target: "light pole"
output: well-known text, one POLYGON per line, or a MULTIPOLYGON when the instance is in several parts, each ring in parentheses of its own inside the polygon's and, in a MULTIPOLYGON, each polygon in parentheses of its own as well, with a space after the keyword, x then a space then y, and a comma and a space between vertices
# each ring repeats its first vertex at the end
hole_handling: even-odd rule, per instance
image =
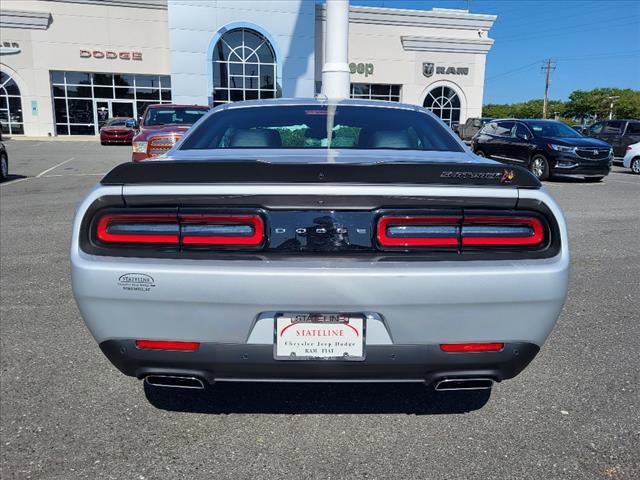
POLYGON ((619 99, 619 96, 607 96, 608 100, 610 100, 609 116, 609 120, 611 120, 613 117, 613 110, 614 104, 617 99, 619 99))

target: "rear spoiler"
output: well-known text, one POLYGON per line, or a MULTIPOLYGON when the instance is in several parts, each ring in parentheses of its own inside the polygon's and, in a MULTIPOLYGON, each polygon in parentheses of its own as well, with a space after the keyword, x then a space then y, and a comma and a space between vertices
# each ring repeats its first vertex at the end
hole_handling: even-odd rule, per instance
POLYGON ((145 161, 139 163, 129 162, 118 165, 101 180, 101 185, 182 184, 297 184, 301 183, 346 184, 402 184, 528 188, 539 189, 541 184, 536 177, 527 170, 518 166, 460 163, 421 163, 389 162, 372 164, 310 163, 269 163, 258 161, 145 161))

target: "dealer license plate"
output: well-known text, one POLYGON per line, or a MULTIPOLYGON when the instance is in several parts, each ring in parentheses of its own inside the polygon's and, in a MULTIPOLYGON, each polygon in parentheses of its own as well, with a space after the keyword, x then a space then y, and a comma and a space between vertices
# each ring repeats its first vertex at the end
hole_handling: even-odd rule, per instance
POLYGON ((279 360, 315 360, 319 359, 359 361, 365 358, 364 346, 365 328, 365 315, 346 313, 342 314, 332 313, 282 313, 275 316, 274 349, 274 357, 279 360))

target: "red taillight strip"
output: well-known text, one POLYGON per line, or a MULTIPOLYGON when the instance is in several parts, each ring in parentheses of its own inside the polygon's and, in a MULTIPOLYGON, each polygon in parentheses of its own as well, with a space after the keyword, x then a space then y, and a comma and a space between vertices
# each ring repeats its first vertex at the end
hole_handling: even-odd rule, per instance
POLYGON ((135 343, 136 347, 140 349, 166 350, 181 351, 194 351, 198 349, 200 344, 199 342, 169 341, 145 340, 136 340, 135 343))
POLYGON ((440 344, 440 349, 445 352, 450 353, 478 352, 501 351, 504 347, 504 343, 490 342, 492 343, 466 343, 444 344, 440 344))
POLYGON ((400 225, 410 225, 414 226, 425 225, 442 225, 446 226, 455 225, 459 225, 461 221, 461 217, 457 216, 384 216, 378 220, 377 229, 377 235, 378 243, 384 247, 409 247, 438 246, 458 246, 458 235, 453 236, 435 237, 389 237, 387 231, 390 226, 400 225))
POLYGON ((168 224, 178 226, 176 214, 145 214, 141 215, 133 214, 105 214, 98 220, 96 232, 98 240, 107 243, 131 243, 142 244, 146 243, 155 244, 178 244, 179 240, 179 235, 150 233, 146 234, 140 234, 110 233, 108 230, 109 225, 113 223, 135 223, 151 222, 161 224, 168 224))
POLYGON ((500 235, 484 236, 462 236, 462 246, 531 246, 540 245, 544 240, 544 227, 540 219, 533 217, 490 216, 470 216, 464 218, 463 225, 496 225, 500 226, 511 225, 513 226, 524 225, 531 227, 533 231, 533 235, 504 236, 500 235))
POLYGON ((253 233, 249 235, 182 235, 182 243, 186 245, 222 245, 245 246, 258 246, 264 241, 264 222, 260 215, 236 215, 224 214, 220 215, 204 214, 188 214, 179 216, 181 224, 187 223, 194 224, 242 225, 247 225, 253 227, 253 233))

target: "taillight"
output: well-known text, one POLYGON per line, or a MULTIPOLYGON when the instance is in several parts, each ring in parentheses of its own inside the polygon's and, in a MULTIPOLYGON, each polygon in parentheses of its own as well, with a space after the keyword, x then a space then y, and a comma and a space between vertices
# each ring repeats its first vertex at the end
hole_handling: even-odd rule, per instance
POLYGON ((148 142, 147 147, 147 153, 148 157, 155 157, 161 155, 165 153, 170 149, 181 139, 182 135, 178 134, 172 134, 168 135, 160 135, 151 137, 148 142))
POLYGON ((379 245, 386 247, 457 247, 459 243, 459 224, 462 218, 458 216, 408 216, 384 216, 379 219, 377 226, 377 237, 379 245))
POLYGON ((131 244, 160 244, 177 245, 179 241, 179 226, 176 214, 105 214, 97 221, 96 236, 99 241, 106 243, 131 244))
POLYGON ((491 342, 489 343, 466 343, 444 344, 440 344, 440 349, 445 352, 450 353, 480 352, 501 351, 504 347, 504 343, 491 342))
POLYGON ((249 246, 258 246, 264 241, 264 223, 260 215, 220 215, 198 214, 180 215, 182 244, 186 245, 249 246))
POLYGON ((542 244, 544 240, 544 227, 540 219, 536 217, 514 216, 466 216, 461 230, 462 246, 507 246, 537 246, 542 244))
POLYGON ((534 249, 545 245, 546 235, 546 226, 538 215, 522 212, 488 213, 484 211, 476 212, 466 210, 460 215, 396 215, 383 215, 379 218, 376 229, 378 246, 382 248, 414 248, 447 247, 457 248, 463 252, 467 249, 510 247, 534 249))
POLYGON ((199 342, 171 341, 143 340, 136 340, 135 343, 136 347, 140 349, 165 350, 178 351, 194 351, 198 349, 200 344, 199 342))
POLYGON ((169 213, 113 213, 109 212, 98 217, 95 229, 95 238, 100 243, 121 247, 143 245, 195 247, 260 247, 265 239, 265 222, 259 214, 235 214, 189 213, 185 214, 169 213))

